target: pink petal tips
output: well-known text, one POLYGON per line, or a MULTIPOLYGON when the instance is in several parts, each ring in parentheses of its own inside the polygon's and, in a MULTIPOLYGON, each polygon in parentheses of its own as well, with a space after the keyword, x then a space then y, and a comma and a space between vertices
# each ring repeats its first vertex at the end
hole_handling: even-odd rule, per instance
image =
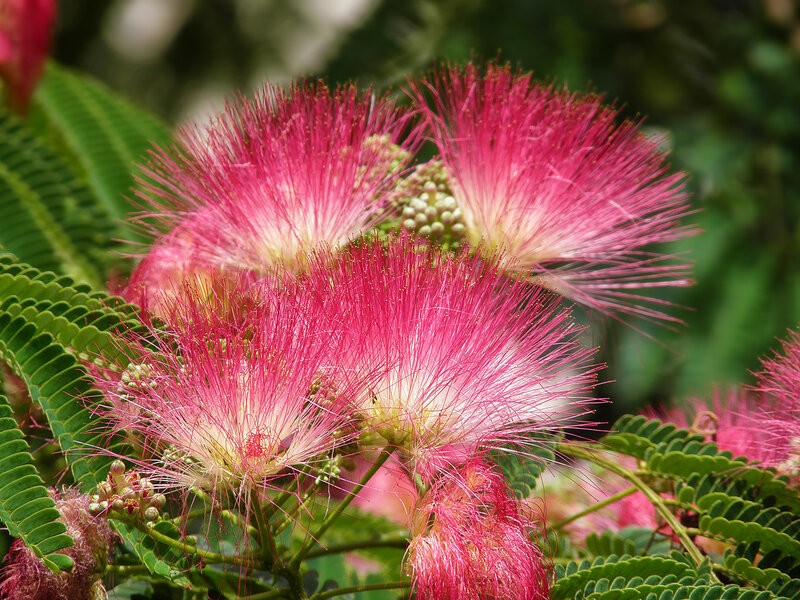
POLYGON ((419 600, 545 600, 548 596, 548 568, 541 552, 529 538, 535 524, 526 515, 508 489, 502 477, 488 465, 478 460, 471 460, 457 475, 439 480, 424 496, 415 509, 412 537, 408 552, 408 564, 419 600))
POLYGON ((413 146, 416 135, 406 136, 410 118, 384 97, 377 97, 350 84, 332 91, 320 84, 296 84, 286 90, 267 85, 253 101, 238 99, 205 130, 184 130, 175 157, 166 151, 155 154, 148 169, 146 189, 142 197, 150 212, 142 218, 158 235, 179 228, 182 240, 190 240, 193 260, 207 268, 268 273, 278 266, 302 272, 309 253, 320 247, 337 247, 357 236, 385 210, 396 181, 411 155, 405 148, 413 146))
POLYGON ((616 123, 617 111, 602 106, 598 98, 559 91, 533 82, 529 74, 517 73, 507 66, 489 65, 484 72, 470 65, 463 69, 449 68, 413 90, 433 130, 456 203, 462 212, 466 239, 489 255, 501 249, 503 267, 607 314, 635 313, 651 318, 670 318, 658 309, 659 301, 640 294, 650 288, 688 285, 687 266, 649 249, 650 244, 675 240, 691 232, 678 221, 689 212, 680 174, 668 174, 658 143, 640 133, 632 122, 616 123), (427 106, 428 92, 433 101, 427 106))
POLYGON ((310 284, 325 298, 320 302, 337 306, 347 327, 348 350, 341 358, 345 371, 364 374, 369 384, 356 400, 356 414, 388 442, 404 449, 422 474, 430 474, 449 464, 459 464, 477 448, 519 442, 531 431, 553 431, 585 412, 597 368, 590 364, 591 351, 576 340, 580 330, 550 294, 510 280, 486 262, 462 253, 454 257, 417 248, 411 238, 392 239, 387 249, 376 242, 366 242, 339 255, 332 266, 325 264, 310 276, 310 284))
POLYGON ((117 401, 109 416, 117 422, 119 429, 141 441, 150 460, 141 464, 155 482, 212 489, 220 488, 239 491, 268 486, 273 478, 296 472, 316 461, 324 461, 337 444, 351 441, 340 431, 349 415, 344 410, 349 389, 347 379, 339 376, 336 391, 325 381, 326 359, 333 353, 338 337, 322 317, 322 311, 287 286, 280 291, 267 289, 256 292, 240 289, 219 288, 227 294, 228 304, 239 308, 226 311, 209 311, 203 298, 185 294, 170 322, 176 324, 170 332, 155 332, 161 341, 151 350, 144 338, 140 343, 140 362, 130 367, 121 380, 108 378, 103 385, 117 401), (243 304, 241 297, 250 294, 251 298, 243 304))

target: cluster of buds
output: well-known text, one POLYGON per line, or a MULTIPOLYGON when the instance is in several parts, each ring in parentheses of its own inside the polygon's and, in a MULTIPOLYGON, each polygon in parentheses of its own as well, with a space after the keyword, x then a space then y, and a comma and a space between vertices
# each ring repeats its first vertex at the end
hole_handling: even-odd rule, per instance
POLYGON ((432 160, 419 166, 403 183, 400 192, 402 199, 400 211, 402 220, 402 227, 406 230, 437 241, 446 247, 457 248, 464 240, 465 226, 462 211, 452 194, 445 169, 440 161, 432 160))
POLYGON ((126 389, 143 389, 147 386, 154 390, 157 384, 152 377, 153 370, 151 366, 145 363, 129 363, 126 369, 122 374, 120 379, 119 392, 124 393, 126 389))
POLYGON ((166 504, 166 497, 162 494, 155 494, 153 485, 148 478, 142 477, 136 472, 126 472, 124 463, 116 459, 111 465, 106 481, 100 483, 97 487, 97 493, 92 496, 88 511, 93 515, 107 514, 113 512, 136 516, 142 519, 147 523, 155 522, 160 516, 160 512, 166 504))

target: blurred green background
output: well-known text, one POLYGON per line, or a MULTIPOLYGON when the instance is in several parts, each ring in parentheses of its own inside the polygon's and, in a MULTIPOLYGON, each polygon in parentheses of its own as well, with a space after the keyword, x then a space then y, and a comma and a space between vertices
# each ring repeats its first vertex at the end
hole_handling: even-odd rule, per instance
POLYGON ((427 69, 438 60, 503 59, 535 72, 541 79, 578 90, 601 92, 631 117, 646 116, 645 127, 668 133, 673 167, 686 171, 696 213, 693 219, 704 233, 673 247, 694 260, 697 285, 665 296, 682 307, 671 311, 687 323, 674 329, 637 322, 647 335, 593 316, 591 336, 609 365, 601 393, 615 399, 605 418, 671 399, 709 396, 714 386, 754 382, 750 371, 758 368, 758 358, 779 347, 775 339, 800 323, 800 5, 794 0, 574 0, 570 1, 538 0, 118 0, 111 2, 62 2, 54 54, 58 61, 89 72, 174 124, 207 118, 236 90, 251 91, 266 79, 280 83, 301 75, 319 75, 333 82, 353 78, 383 86, 401 83, 407 75, 427 69))

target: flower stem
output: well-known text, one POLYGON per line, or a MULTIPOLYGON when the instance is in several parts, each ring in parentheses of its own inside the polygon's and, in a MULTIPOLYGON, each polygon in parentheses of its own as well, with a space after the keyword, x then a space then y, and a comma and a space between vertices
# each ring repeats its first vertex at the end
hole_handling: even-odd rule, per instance
POLYGON ((277 550, 270 526, 264 511, 264 508, 257 492, 255 489, 251 491, 251 498, 250 509, 254 519, 258 533, 259 544, 261 551, 262 567, 271 572, 277 559, 277 550))
POLYGON ((254 566, 251 560, 240 556, 229 556, 202 549, 194 545, 173 538, 162 533, 151 527, 144 527, 140 521, 133 519, 123 519, 115 516, 113 518, 136 528, 150 536, 153 540, 164 544, 187 554, 191 554, 200 557, 207 563, 222 563, 231 564, 239 566, 250 567, 254 566))
POLYGON ((411 583, 407 581, 399 581, 397 582, 391 582, 371 584, 339 588, 317 593, 312 596, 310 600, 323 600, 354 593, 384 590, 399 589, 407 589, 411 587, 411 583))
POLYGON ((552 525, 551 528, 555 530, 560 530, 565 526, 587 515, 599 510, 624 498, 636 492, 637 488, 634 485, 605 499, 567 518, 552 525))
POLYGON ((320 526, 316 531, 309 535, 305 542, 294 557, 290 564, 296 568, 315 544, 328 529, 339 517, 368 482, 386 461, 394 450, 394 446, 388 444, 380 452, 378 457, 361 479, 331 513, 324 519, 320 526))
POLYGON ((702 553, 692 540, 686 529, 669 509, 660 495, 647 485, 632 471, 611 460, 603 457, 597 450, 568 444, 563 444, 558 447, 559 452, 571 457, 586 460, 617 474, 627 480, 638 490, 643 493, 653 505, 658 513, 672 530, 678 538, 697 567, 706 560, 702 553))
POLYGON ((391 537, 382 538, 371 540, 364 540, 346 543, 331 545, 325 548, 321 548, 307 552, 304 558, 309 559, 335 554, 365 549, 378 548, 389 548, 406 549, 408 545, 408 538, 403 536, 393 536, 391 537))

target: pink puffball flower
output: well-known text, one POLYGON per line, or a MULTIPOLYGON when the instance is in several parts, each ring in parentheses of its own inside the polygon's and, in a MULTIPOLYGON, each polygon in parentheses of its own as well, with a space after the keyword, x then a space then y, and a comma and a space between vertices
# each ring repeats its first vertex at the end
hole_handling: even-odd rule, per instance
POLYGON ((26 112, 30 98, 43 71, 50 48, 52 28, 56 15, 56 0, 0 0, 0 77, 7 85, 9 106, 14 110, 22 113, 26 112))
POLYGON ((389 99, 359 92, 353 83, 330 91, 324 84, 295 84, 286 90, 268 84, 253 100, 237 99, 206 130, 185 129, 180 136, 176 152, 156 151, 146 171, 142 198, 149 211, 140 218, 158 235, 177 229, 191 241, 193 262, 220 271, 251 271, 259 274, 272 273, 277 265, 298 273, 304 270, 308 254, 318 247, 335 248, 356 237, 386 210, 394 186, 411 154, 397 144, 412 147, 417 136, 409 129, 410 116, 393 105, 389 99))
POLYGON ((391 240, 387 249, 374 239, 351 248, 332 264, 326 261, 309 276, 309 285, 322 293, 320 302, 337 308, 348 328, 349 349, 341 359, 343 370, 364 375, 369 383, 356 400, 355 411, 370 430, 408 454, 420 475, 426 469, 428 475, 449 464, 459 464, 478 448, 522 442, 531 431, 553 431, 586 412, 587 394, 595 380, 596 367, 589 365, 591 351, 577 341, 581 329, 558 306, 552 295, 509 280, 491 265, 464 253, 454 257, 417 247, 413 239, 402 237, 391 240))
POLYGON ((668 174, 658 142, 643 135, 632 122, 616 123, 617 110, 603 106, 596 96, 572 94, 532 82, 530 74, 517 73, 508 66, 491 64, 482 72, 475 66, 446 69, 422 86, 414 85, 414 94, 426 113, 456 201, 462 212, 466 239, 491 257, 499 249, 502 267, 606 314, 634 313, 650 318, 670 319, 657 306, 665 302, 637 293, 651 288, 689 285, 686 265, 673 263, 672 257, 648 251, 649 244, 671 241, 690 234, 678 221, 689 212, 680 174, 668 174), (429 91, 433 105, 425 103, 429 91))
POLYGON ((73 559, 74 565, 72 572, 52 573, 36 555, 19 540, 14 541, 5 559, 5 565, 0 571, 0 598, 7 600, 32 600, 36 599, 59 600, 72 600, 107 597, 102 582, 102 574, 108 563, 109 555, 116 537, 105 519, 92 516, 89 510, 90 498, 74 490, 59 491, 49 490, 75 545, 62 551, 73 559))
POLYGON ((273 479, 325 461, 337 444, 352 441, 341 431, 348 418, 346 409, 350 383, 341 376, 334 391, 325 381, 326 361, 339 337, 323 316, 323 311, 287 284, 280 291, 264 288, 244 303, 239 300, 248 290, 219 286, 229 299, 215 301, 240 307, 236 310, 210 311, 203 298, 185 294, 168 320, 173 324, 172 332, 151 332, 161 339, 155 350, 148 350, 146 339, 140 342, 141 359, 120 378, 100 382, 117 404, 109 415, 123 433, 141 441, 150 460, 136 465, 155 482, 213 490, 224 488, 245 493, 255 488, 267 488, 273 479))
POLYGON ((765 393, 775 401, 769 410, 762 411, 758 418, 762 419, 764 428, 770 430, 772 442, 785 449, 785 458, 778 466, 779 470, 785 471, 796 477, 800 476, 800 331, 789 331, 787 339, 782 341, 782 354, 776 352, 773 357, 762 360, 763 370, 758 375, 758 391, 765 393))
POLYGON ((441 478, 421 499, 414 511, 411 543, 408 550, 407 563, 419 600, 545 600, 548 596, 548 569, 543 554, 529 537, 536 525, 526 515, 508 489, 502 477, 486 463, 473 459, 459 470, 457 474, 441 478))

